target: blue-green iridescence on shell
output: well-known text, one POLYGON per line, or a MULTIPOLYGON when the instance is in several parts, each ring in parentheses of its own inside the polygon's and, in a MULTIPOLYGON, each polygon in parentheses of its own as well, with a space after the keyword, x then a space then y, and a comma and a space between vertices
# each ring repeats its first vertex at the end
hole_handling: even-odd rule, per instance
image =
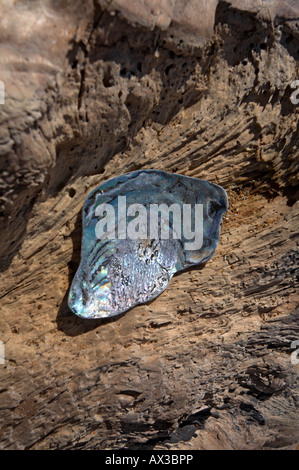
POLYGON ((206 181, 177 174, 171 174, 157 170, 140 170, 117 177, 107 181, 91 192, 84 203, 82 220, 83 232, 80 264, 73 280, 69 294, 68 303, 71 310, 82 318, 102 318, 111 317, 122 313, 137 305, 142 304, 154 299, 166 289, 175 273, 195 265, 203 264, 213 256, 219 240, 221 219, 228 206, 227 194, 222 187, 206 181))

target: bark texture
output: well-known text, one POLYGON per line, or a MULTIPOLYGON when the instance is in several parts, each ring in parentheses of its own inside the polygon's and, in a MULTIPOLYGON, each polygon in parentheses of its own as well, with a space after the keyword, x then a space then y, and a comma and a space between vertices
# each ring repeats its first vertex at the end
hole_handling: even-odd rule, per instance
POLYGON ((206 1, 70 0, 4 1, 0 5, 0 78, 5 86, 5 105, 0 105, 1 271, 1 303, 0 336, 5 352, 5 363, 0 365, 1 387, 1 449, 114 449, 118 448, 225 449, 252 449, 295 448, 299 441, 298 418, 298 360, 291 343, 299 339, 296 269, 298 265, 298 182, 299 106, 291 103, 292 82, 299 79, 298 1, 206 1), (110 177, 141 168, 157 168, 220 183, 228 192, 230 208, 225 217, 217 253, 203 269, 194 269, 175 276, 167 290, 154 301, 108 321, 85 321, 74 316, 68 309, 66 301, 69 285, 80 260, 81 208, 88 192, 110 177))

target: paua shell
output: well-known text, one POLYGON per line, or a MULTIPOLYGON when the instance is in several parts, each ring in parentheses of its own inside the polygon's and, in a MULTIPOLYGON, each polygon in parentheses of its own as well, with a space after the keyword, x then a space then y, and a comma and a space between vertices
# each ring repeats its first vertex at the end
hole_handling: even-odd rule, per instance
POLYGON ((99 318, 112 317, 155 298, 167 288, 173 275, 177 272, 192 266, 205 263, 213 256, 219 240, 221 219, 228 206, 227 194, 222 187, 199 179, 157 170, 141 170, 119 176, 107 181, 91 192, 84 203, 82 220, 83 230, 81 253, 81 261, 71 286, 68 301, 70 309, 79 316, 85 318, 99 318), (166 220, 157 209, 161 204, 181 210, 181 214, 173 211, 166 220), (196 215, 201 215, 203 225, 196 226, 196 215), (115 215, 114 224, 107 223, 109 214, 115 215), (186 227, 188 220, 192 221, 188 231, 186 227), (169 239, 164 236, 168 229, 169 239), (192 232, 194 240, 193 246, 191 238, 192 232), (157 229, 153 221, 158 223, 157 229), (197 208, 202 208, 197 214, 197 208))

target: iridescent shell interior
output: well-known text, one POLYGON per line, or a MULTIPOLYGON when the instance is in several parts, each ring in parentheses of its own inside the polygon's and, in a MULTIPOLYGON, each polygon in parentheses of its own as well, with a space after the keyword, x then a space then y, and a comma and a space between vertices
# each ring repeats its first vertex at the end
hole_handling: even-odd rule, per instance
MULTIPOLYGON (((221 219, 228 206, 227 194, 222 187, 199 179, 157 170, 141 170, 119 176, 107 181, 91 192, 84 203, 82 220, 83 228, 81 252, 81 260, 70 289, 68 303, 73 312, 83 318, 103 318, 115 316, 126 311, 139 304, 145 303, 157 297, 166 289, 175 273, 195 265, 203 264, 213 256, 219 240, 221 219), (169 207, 173 205, 183 213, 188 204, 190 220, 195 220, 195 208, 202 205, 202 243, 198 249, 187 249, 190 245, 190 237, 185 237, 184 218, 180 218, 181 228, 175 225, 174 216, 168 220, 169 239, 165 239, 159 235, 154 238, 150 237, 149 228, 143 237, 138 235, 144 232, 136 230, 136 238, 122 237, 121 230, 133 220, 137 229, 141 229, 136 222, 140 211, 136 211, 135 215, 127 216, 125 221, 119 211, 119 196, 125 196, 126 208, 137 203, 146 209, 147 217, 145 227, 150 228, 150 208, 163 204, 169 207), (97 213, 104 203, 115 213, 115 238, 107 238, 108 228, 105 236, 99 238, 97 231, 98 223, 101 218, 97 213), (174 231, 180 231, 180 238, 174 231)), ((164 223, 164 218, 156 219, 160 225, 164 223)), ((194 221, 192 231, 197 232, 194 221)), ((163 230, 159 227, 158 235, 163 230)), ((102 216, 108 216, 106 211, 102 216)))

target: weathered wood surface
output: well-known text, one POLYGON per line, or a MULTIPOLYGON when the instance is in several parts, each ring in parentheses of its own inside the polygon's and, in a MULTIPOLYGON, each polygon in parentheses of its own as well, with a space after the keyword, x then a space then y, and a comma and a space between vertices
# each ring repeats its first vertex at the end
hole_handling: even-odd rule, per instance
POLYGON ((298 365, 291 362, 292 342, 299 340, 298 293, 296 281, 298 226, 298 107, 290 101, 292 80, 298 79, 299 39, 297 1, 259 2, 185 2, 113 1, 31 2, 23 0, 12 7, 8 0, 1 4, 0 48, 1 80, 5 83, 6 101, 0 108, 1 136, 1 304, 0 338, 5 348, 5 365, 0 364, 1 386, 1 449, 105 449, 116 448, 245 449, 294 448, 298 445, 298 365), (218 182, 228 191, 230 208, 224 219, 221 238, 215 257, 203 268, 178 274, 159 298, 110 321, 85 321, 74 316, 67 308, 66 299, 71 280, 78 265, 81 236, 80 211, 87 193, 101 182, 113 176, 140 168, 156 168, 218 182))

